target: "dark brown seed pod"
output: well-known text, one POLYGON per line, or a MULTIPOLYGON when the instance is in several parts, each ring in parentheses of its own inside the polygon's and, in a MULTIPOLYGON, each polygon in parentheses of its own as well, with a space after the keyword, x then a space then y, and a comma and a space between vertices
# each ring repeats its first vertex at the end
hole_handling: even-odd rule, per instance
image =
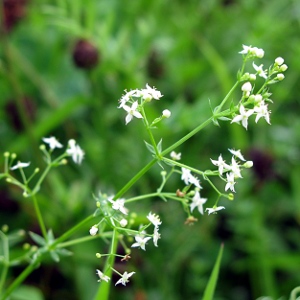
POLYGON ((86 40, 82 39, 81 39, 76 42, 76 43, 73 50, 73 59, 74 63, 78 68, 85 69, 90 69, 94 68, 98 65, 99 61, 99 52, 97 48, 90 42, 86 40))

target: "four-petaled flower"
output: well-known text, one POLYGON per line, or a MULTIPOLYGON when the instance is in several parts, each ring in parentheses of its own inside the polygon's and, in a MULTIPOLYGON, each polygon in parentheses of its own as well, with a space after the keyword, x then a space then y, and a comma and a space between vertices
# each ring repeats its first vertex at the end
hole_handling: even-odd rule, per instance
POLYGON ((50 149, 52 150, 56 148, 62 148, 63 146, 62 144, 58 142, 58 140, 54 137, 50 137, 48 138, 43 138, 42 140, 49 145, 50 149))
POLYGON ((147 242, 148 241, 152 238, 150 237, 142 237, 138 235, 136 236, 135 237, 136 242, 130 246, 133 247, 139 247, 143 250, 145 251, 145 249, 146 251, 145 246, 147 242))
POLYGON ((263 64, 262 64, 259 66, 257 66, 253 61, 253 67, 256 71, 259 76, 265 78, 263 79, 267 79, 267 73, 264 69, 263 71, 263 64))
POLYGON ((211 158, 211 162, 216 166, 218 166, 218 168, 220 175, 222 175, 225 168, 226 169, 230 169, 230 166, 229 165, 225 163, 225 159, 224 161, 221 154, 220 153, 218 160, 212 160, 211 158))
POLYGON ((26 163, 24 162, 20 162, 20 160, 17 164, 10 168, 10 170, 21 169, 29 166, 30 164, 30 162, 26 163))
POLYGON ((270 112, 268 110, 268 105, 264 103, 264 101, 263 100, 260 104, 254 107, 254 111, 257 115, 256 114, 255 122, 257 123, 260 118, 263 117, 264 117, 267 123, 270 124, 270 112))
POLYGON ((230 168, 231 172, 233 173, 235 178, 242 178, 239 164, 238 164, 234 158, 233 156, 232 159, 232 160, 230 168))
POLYGON ((97 269, 96 271, 96 275, 97 274, 99 278, 98 282, 101 282, 101 280, 108 282, 110 279, 108 276, 104 275, 101 271, 97 269))
POLYGON ((228 149, 230 153, 231 153, 235 156, 239 158, 240 160, 245 161, 246 161, 242 154, 241 155, 241 151, 239 150, 228 149))
POLYGON ((141 113, 137 111, 138 105, 138 101, 135 101, 130 108, 127 104, 125 104, 122 106, 127 113, 125 120, 126 126, 133 118, 134 117, 139 118, 143 118, 142 114, 141 113))
POLYGON ((153 97, 155 100, 159 100, 162 96, 161 92, 155 89, 154 86, 152 89, 147 83, 146 85, 146 89, 142 89, 141 92, 141 96, 146 100, 151 101, 153 97))
POLYGON ((125 202, 125 199, 119 199, 115 201, 109 198, 108 201, 112 203, 112 207, 114 210, 118 210, 122 213, 126 215, 128 214, 127 211, 127 210, 124 206, 125 202))
POLYGON ((236 182, 234 181, 235 177, 234 178, 234 173, 230 172, 231 173, 226 173, 227 181, 225 188, 225 192, 226 191, 229 189, 233 192, 235 192, 234 185, 236 182))
POLYGON ((239 108, 240 115, 235 116, 231 122, 232 123, 237 123, 242 122, 242 126, 247 129, 248 123, 248 119, 254 112, 254 110, 252 109, 246 110, 243 105, 240 105, 240 110, 239 108))
POLYGON ((215 213, 214 214, 218 211, 226 208, 222 206, 216 207, 218 206, 215 206, 211 208, 206 208, 206 211, 208 211, 208 215, 210 215, 211 213, 215 213))
POLYGON ((199 191, 197 190, 196 189, 195 194, 192 199, 192 203, 190 205, 191 212, 197 207, 200 213, 203 214, 203 204, 206 203, 207 199, 205 198, 201 198, 200 195, 199 191))
POLYGON ((115 285, 120 284, 120 283, 124 285, 125 287, 126 283, 130 282, 129 281, 129 278, 134 274, 136 273, 134 272, 129 273, 125 271, 122 276, 116 283, 115 285))
POLYGON ((76 142, 75 140, 71 139, 70 141, 69 139, 68 145, 69 147, 66 152, 68 155, 72 156, 73 161, 77 164, 81 164, 82 161, 84 156, 84 152, 76 142))
POLYGON ((174 151, 173 150, 170 154, 171 158, 174 160, 180 160, 181 158, 181 153, 177 153, 174 151))

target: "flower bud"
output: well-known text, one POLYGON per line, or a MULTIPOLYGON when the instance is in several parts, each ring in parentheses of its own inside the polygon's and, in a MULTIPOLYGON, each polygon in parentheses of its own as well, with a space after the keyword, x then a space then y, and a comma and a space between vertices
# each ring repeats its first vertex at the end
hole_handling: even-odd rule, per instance
POLYGON ((276 78, 280 81, 281 81, 285 78, 284 74, 280 73, 278 74, 277 74, 276 78))
POLYGON ((252 88, 252 86, 250 82, 246 82, 246 84, 245 82, 241 88, 242 91, 245 92, 251 92, 252 88))
POLYGON ((229 193, 228 195, 228 199, 231 201, 235 200, 234 199, 234 194, 233 193, 229 193))
POLYGON ((101 258, 101 254, 100 253, 96 253, 96 257, 99 258, 101 258))
POLYGON ((120 226, 123 227, 125 227, 128 223, 129 222, 125 219, 122 219, 120 222, 120 226))
POLYGON ((94 227, 93 225, 89 231, 90 235, 95 236, 97 234, 98 230, 98 229, 97 225, 94 225, 94 227))
POLYGON ((250 74, 249 79, 251 81, 255 81, 256 79, 256 74, 250 74))
POLYGON ((169 118, 171 116, 171 112, 167 109, 163 111, 162 114, 164 118, 169 118))
POLYGON ((245 162, 243 166, 246 168, 251 168, 253 165, 253 161, 247 161, 246 164, 245 162))
POLYGON ((281 57, 277 57, 275 60, 275 64, 279 66, 280 66, 284 63, 284 59, 281 57))
POLYGON ((285 72, 288 68, 289 67, 285 64, 281 65, 279 69, 281 72, 285 72))

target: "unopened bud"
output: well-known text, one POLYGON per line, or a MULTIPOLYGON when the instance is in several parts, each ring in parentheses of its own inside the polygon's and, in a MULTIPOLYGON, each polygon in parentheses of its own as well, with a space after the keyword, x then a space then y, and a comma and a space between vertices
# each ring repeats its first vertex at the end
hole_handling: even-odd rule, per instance
POLYGON ((253 161, 247 161, 246 164, 245 162, 243 166, 246 168, 251 168, 253 165, 253 161))
POLYGON ((169 118, 171 116, 171 112, 167 109, 162 112, 162 116, 165 118, 169 118))

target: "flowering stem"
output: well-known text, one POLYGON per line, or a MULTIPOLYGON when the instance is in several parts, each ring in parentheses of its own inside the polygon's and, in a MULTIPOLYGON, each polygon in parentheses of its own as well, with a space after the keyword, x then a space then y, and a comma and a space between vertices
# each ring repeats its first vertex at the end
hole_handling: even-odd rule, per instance
MULTIPOLYGON (((115 259, 115 255, 118 243, 118 232, 114 228, 111 244, 110 254, 112 254, 107 258, 106 263, 104 269, 107 276, 111 278, 112 276, 112 268, 114 264, 115 259)), ((95 300, 105 300, 109 299, 110 284, 109 284, 102 282, 100 286, 94 299, 95 300)))
POLYGON ((47 233, 45 225, 40 211, 37 199, 35 195, 32 195, 35 211, 37 216, 40 228, 42 232, 43 236, 47 241, 48 237, 47 239, 47 233))

